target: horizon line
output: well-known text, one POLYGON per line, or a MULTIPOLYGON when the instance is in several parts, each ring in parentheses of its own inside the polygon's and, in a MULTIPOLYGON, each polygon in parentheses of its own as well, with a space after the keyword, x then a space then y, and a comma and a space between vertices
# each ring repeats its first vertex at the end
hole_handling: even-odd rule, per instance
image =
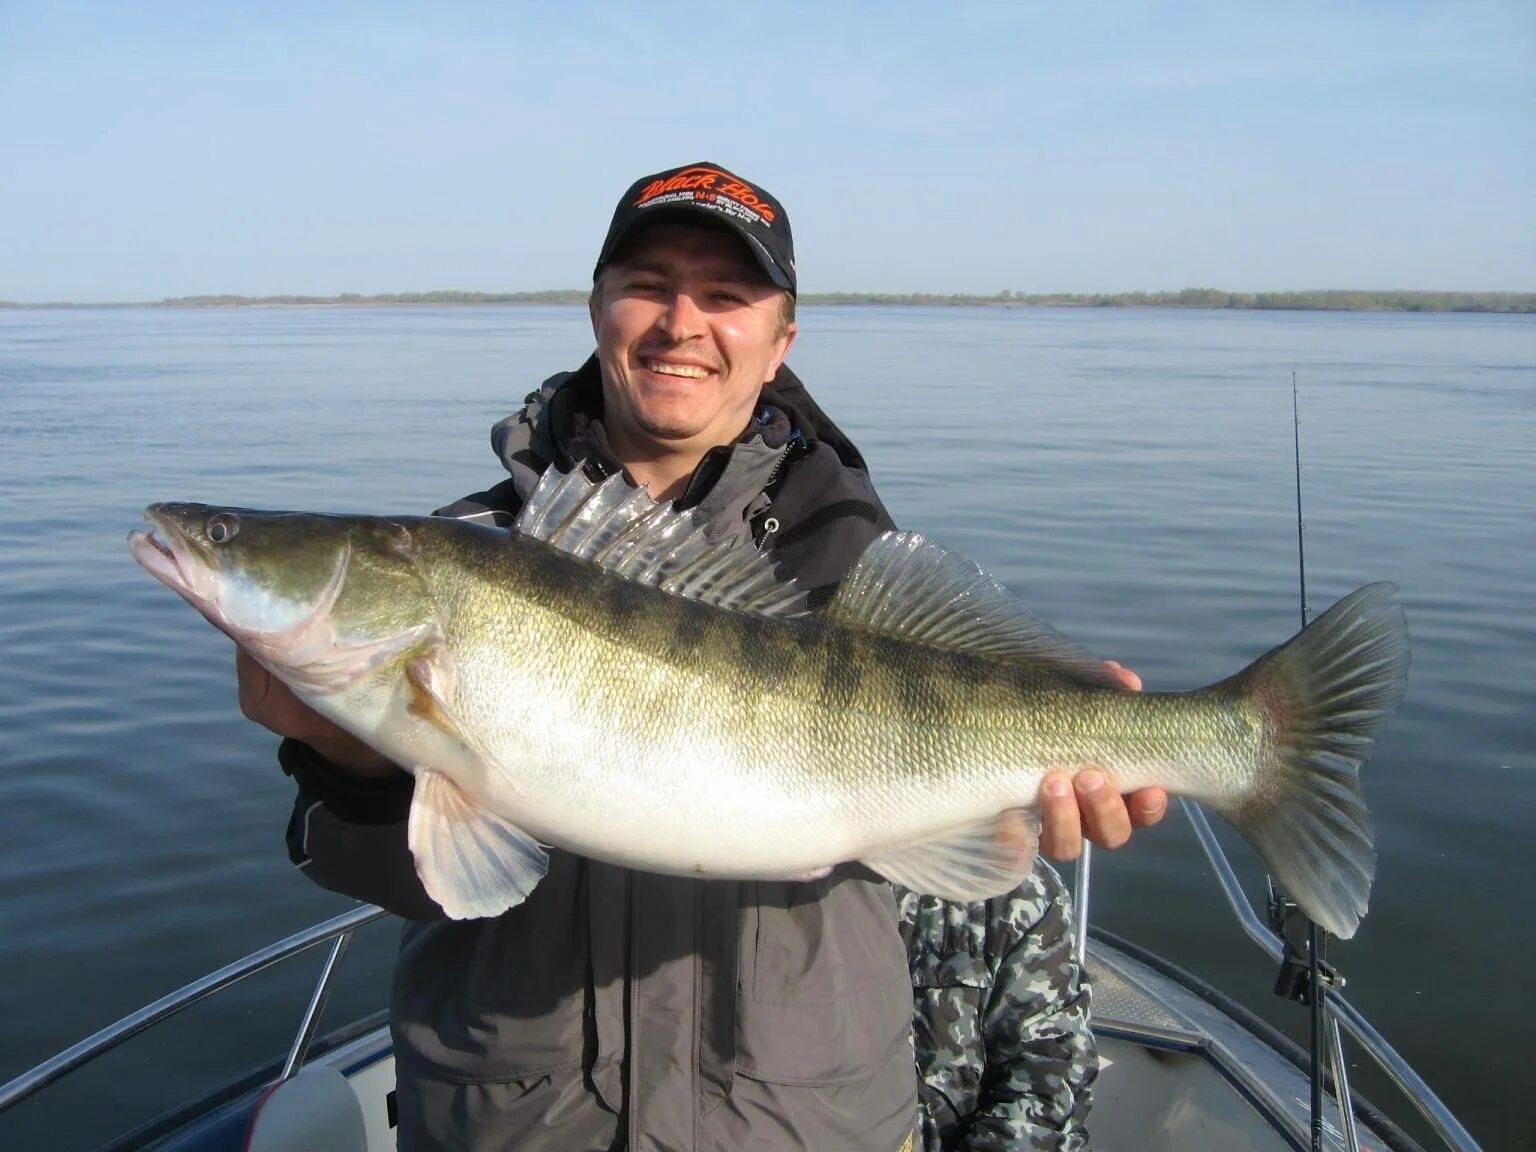
MULTIPOLYGON (((800 294, 797 302, 810 305, 913 304, 1059 306, 1172 306, 1266 310, 1331 306, 1357 310, 1435 310, 1536 311, 1536 292, 1512 290, 1367 289, 1363 288, 1240 291, 1188 286, 1180 290, 1065 292, 915 292, 861 291, 809 292, 800 294)), ((135 301, 36 301, 0 300, 0 307, 14 310, 274 306, 330 306, 442 304, 578 304, 587 301, 588 289, 565 288, 498 292, 457 289, 369 293, 346 292, 328 295, 300 293, 254 294, 232 293, 198 293, 135 301)))

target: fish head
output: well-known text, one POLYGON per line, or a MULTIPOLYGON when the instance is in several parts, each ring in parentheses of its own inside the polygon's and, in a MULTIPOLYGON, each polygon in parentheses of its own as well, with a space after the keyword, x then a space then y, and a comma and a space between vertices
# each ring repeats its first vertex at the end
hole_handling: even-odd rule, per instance
POLYGON ((404 649, 431 626, 431 601, 408 527, 385 518, 268 511, 187 503, 156 503, 144 511, 150 527, 129 533, 129 550, 140 565, 182 597, 265 666, 291 683, 315 680, 316 691, 331 689, 404 649), (359 652, 369 658, 348 659, 359 652), (328 672, 316 681, 321 666, 328 672))

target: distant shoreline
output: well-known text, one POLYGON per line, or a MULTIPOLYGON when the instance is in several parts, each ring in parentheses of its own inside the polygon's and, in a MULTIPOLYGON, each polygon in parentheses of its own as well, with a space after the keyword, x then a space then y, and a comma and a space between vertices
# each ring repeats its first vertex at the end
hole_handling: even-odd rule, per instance
MULTIPOLYGON (((1245 293, 1198 288, 1169 292, 1027 294, 1004 291, 995 294, 863 293, 805 293, 798 300, 805 305, 1042 308, 1158 308, 1282 311, 1429 312, 1520 314, 1536 313, 1536 293, 1333 290, 1245 293)), ((152 302, 88 303, 61 302, 29 303, 0 301, 0 308, 17 310, 332 307, 491 305, 583 305, 587 300, 584 289, 499 293, 455 291, 373 294, 245 296, 237 295, 205 295, 168 298, 152 302)))

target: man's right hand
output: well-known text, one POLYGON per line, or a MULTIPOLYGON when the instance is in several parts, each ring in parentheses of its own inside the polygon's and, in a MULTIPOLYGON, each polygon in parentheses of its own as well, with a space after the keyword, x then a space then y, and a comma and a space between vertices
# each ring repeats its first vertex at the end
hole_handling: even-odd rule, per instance
POLYGON ((246 717, 278 734, 307 744, 329 762, 360 777, 385 778, 401 771, 399 767, 366 744, 304 704, 288 687, 259 664, 242 649, 237 648, 235 660, 240 708, 246 717))

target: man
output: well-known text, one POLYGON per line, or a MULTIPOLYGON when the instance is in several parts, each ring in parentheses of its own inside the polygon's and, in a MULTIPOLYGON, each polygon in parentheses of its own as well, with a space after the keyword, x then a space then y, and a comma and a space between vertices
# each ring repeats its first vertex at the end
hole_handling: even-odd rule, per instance
MULTIPOLYGON (((735 883, 645 874, 552 850, 548 873, 526 901, 494 920, 448 921, 417 880, 405 834, 413 778, 312 712, 242 655, 238 660, 242 709, 286 738, 278 755, 300 788, 289 836, 291 856, 316 882, 407 916, 392 998, 401 1149, 865 1149, 894 1152, 912 1139, 916 1103, 910 1043, 911 987, 890 886, 855 864, 813 882, 735 883)), ((621 199, 596 263, 590 312, 598 349, 579 370, 551 377, 492 437, 510 479, 440 510, 444 515, 510 517, 547 467, 625 474, 657 498, 695 509, 713 534, 763 547, 819 604, 891 519, 875 496, 859 453, 782 364, 795 339, 795 271, 788 217, 772 195, 716 166, 702 163, 640 179, 621 199)), ((1084 796, 1080 814, 1091 836, 1111 845, 1129 834, 1131 815, 1108 787, 1084 796)), ((1079 806, 1066 779, 1046 801, 1047 845, 1060 852, 1080 843, 1079 806)))
POLYGON ((1097 1048, 1090 1028, 1088 983, 1072 942, 1070 897, 1054 870, 1040 859, 1029 877, 1011 893, 975 904, 956 903, 896 888, 903 938, 908 946, 914 997, 913 1043, 919 1077, 920 1125, 924 1152, 1078 1152, 1086 1147, 1090 1093, 1098 1071, 1097 1048))

